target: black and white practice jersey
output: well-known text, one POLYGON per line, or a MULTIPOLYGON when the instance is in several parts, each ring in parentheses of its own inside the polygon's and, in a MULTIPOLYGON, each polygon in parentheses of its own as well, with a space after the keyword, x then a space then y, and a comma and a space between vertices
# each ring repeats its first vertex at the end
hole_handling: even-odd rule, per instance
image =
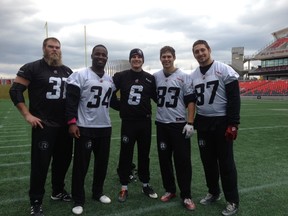
POLYGON ((120 72, 114 74, 113 78, 116 88, 120 90, 120 117, 123 119, 133 119, 133 120, 149 118, 151 117, 152 110, 151 105, 151 99, 156 101, 156 88, 154 76, 145 71, 137 72, 131 70, 131 69, 120 72))
POLYGON ((77 121, 77 125, 81 127, 90 128, 102 128, 111 127, 111 123, 109 113, 109 107, 110 101, 112 94, 115 89, 115 86, 112 79, 108 74, 104 73, 103 77, 98 76, 96 73, 89 68, 86 68, 72 74, 67 80, 67 84, 77 86, 80 90, 80 100, 78 106, 77 121))
POLYGON ((54 66, 50 66, 46 63, 44 59, 42 59, 26 64, 19 69, 17 76, 19 76, 30 81, 28 88, 29 92, 29 110, 31 114, 41 119, 46 125, 51 126, 62 126, 66 125, 65 114, 65 83, 68 76, 72 74, 72 70, 65 65, 56 67, 54 66))
POLYGON ((203 75, 201 72, 199 67, 193 72, 191 74, 192 82, 192 86, 197 96, 196 111, 199 115, 208 117, 217 116, 226 116, 227 106, 227 98, 225 85, 226 85, 236 80, 238 80, 239 74, 233 70, 230 66, 217 61, 214 61, 208 71, 203 75))
POLYGON ((186 116, 187 118, 186 109, 187 105, 189 102, 192 95, 192 92, 190 76, 179 69, 178 69, 168 77, 166 77, 163 71, 163 69, 153 74, 155 78, 156 82, 157 92, 157 103, 158 109, 157 107, 156 121, 163 123, 181 123, 186 122, 186 116))

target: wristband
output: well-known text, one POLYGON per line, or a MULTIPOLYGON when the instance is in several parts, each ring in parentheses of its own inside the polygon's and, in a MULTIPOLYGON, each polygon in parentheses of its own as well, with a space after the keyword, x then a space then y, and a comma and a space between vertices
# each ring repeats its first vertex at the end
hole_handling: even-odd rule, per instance
POLYGON ((73 118, 67 122, 68 125, 75 124, 76 124, 76 118, 73 118))

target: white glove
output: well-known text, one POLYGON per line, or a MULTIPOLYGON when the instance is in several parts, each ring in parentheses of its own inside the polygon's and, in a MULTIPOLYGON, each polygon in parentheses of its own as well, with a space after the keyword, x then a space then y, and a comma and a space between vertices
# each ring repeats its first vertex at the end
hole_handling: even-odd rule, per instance
POLYGON ((182 134, 186 133, 185 134, 185 138, 190 138, 194 132, 194 128, 193 125, 187 124, 186 124, 183 129, 182 134))

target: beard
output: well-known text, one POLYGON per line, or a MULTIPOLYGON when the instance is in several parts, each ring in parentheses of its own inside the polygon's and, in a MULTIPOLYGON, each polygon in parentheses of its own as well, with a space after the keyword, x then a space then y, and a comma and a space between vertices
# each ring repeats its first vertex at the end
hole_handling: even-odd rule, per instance
POLYGON ((61 66, 62 64, 62 54, 61 52, 57 53, 55 53, 49 54, 48 52, 44 52, 44 55, 43 55, 46 61, 49 66, 61 66))

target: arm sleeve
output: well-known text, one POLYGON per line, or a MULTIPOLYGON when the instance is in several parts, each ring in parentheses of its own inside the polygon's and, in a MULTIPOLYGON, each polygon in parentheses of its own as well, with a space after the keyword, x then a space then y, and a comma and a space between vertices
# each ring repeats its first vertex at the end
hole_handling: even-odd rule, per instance
POLYGON ((74 118, 78 119, 78 107, 80 96, 80 91, 79 87, 76 86, 71 84, 67 84, 66 91, 66 118, 67 122, 74 118))
POLYGON ((152 91, 152 96, 151 97, 153 101, 157 104, 157 91, 155 78, 153 75, 152 80, 153 80, 152 85, 153 93, 152 91))
POLYGON ((110 102, 110 107, 117 111, 121 110, 120 109, 120 101, 117 97, 117 91, 114 91, 112 94, 112 96, 110 102))
POLYGON ((228 125, 236 125, 240 124, 240 93, 238 80, 235 80, 226 85, 227 104, 227 111, 228 125))

